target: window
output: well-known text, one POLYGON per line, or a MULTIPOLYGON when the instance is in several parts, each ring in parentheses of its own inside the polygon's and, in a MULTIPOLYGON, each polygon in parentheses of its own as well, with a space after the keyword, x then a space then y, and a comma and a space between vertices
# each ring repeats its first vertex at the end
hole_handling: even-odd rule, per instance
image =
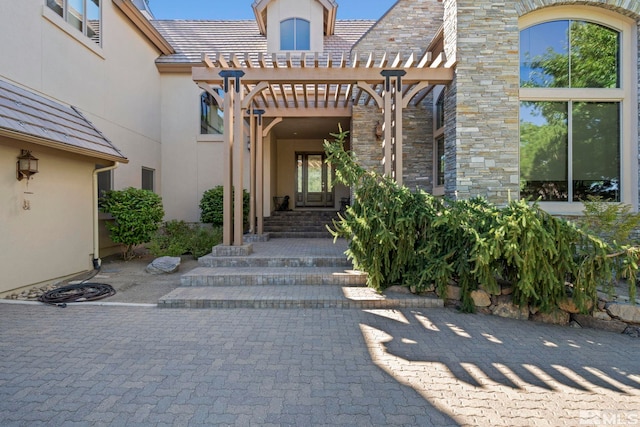
MULTIPOLYGON (((97 188, 99 201, 98 202, 98 206, 100 206, 100 198, 104 196, 104 193, 113 189, 113 170, 109 170, 107 171, 99 172, 97 175, 97 188)), ((101 169, 107 166, 96 164, 95 169, 101 169)))
POLYGON ((310 50, 310 22, 300 18, 291 18, 281 22, 280 27, 280 38, 281 40, 280 49, 284 51, 287 50, 310 50))
POLYGON ((622 201, 623 161, 620 154, 624 144, 623 125, 623 101, 625 97, 621 63, 622 31, 584 19, 564 19, 548 21, 530 26, 520 32, 520 183, 521 197, 536 200, 555 202, 581 202, 591 196, 597 196, 607 201, 622 201))
POLYGON ((142 170, 142 183, 141 188, 145 190, 154 191, 155 191, 154 184, 155 170, 148 168, 143 167, 142 170))
POLYGON ((223 134, 224 130, 224 122, 223 113, 215 99, 212 95, 204 91, 201 95, 200 109, 201 113, 201 118, 200 133, 204 135, 209 134, 223 134))
POLYGON ((97 44, 101 44, 100 35, 100 0, 46 0, 47 6, 73 27, 89 38, 97 44))
POLYGON ((440 93, 436 98, 434 106, 434 132, 433 161, 434 165, 433 172, 434 187, 436 187, 433 193, 439 195, 443 194, 443 187, 445 183, 445 176, 444 172, 445 168, 445 138, 444 134, 445 128, 445 92, 444 88, 440 88, 440 93))

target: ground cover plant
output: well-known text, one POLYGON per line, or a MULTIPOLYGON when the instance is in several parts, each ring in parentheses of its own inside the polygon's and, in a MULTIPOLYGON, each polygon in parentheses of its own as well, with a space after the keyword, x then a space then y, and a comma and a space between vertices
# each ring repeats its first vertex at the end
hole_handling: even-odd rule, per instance
POLYGON ((211 252, 213 246, 219 244, 222 240, 222 228, 209 226, 204 224, 189 224, 184 221, 172 220, 164 223, 152 238, 147 247, 152 255, 157 257, 162 256, 180 256, 186 254, 190 254, 196 259, 211 252))
POLYGON ((324 141, 327 161, 336 166, 337 180, 354 189, 354 200, 330 230, 335 237, 344 237, 350 241, 347 255, 358 269, 368 274, 368 285, 379 291, 393 285, 402 285, 419 292, 429 289, 435 284, 439 295, 445 295, 447 286, 454 284, 461 287, 462 311, 473 312, 475 307, 470 293, 480 286, 489 291, 495 291, 500 283, 508 282, 513 288, 513 302, 519 305, 531 305, 547 312, 571 296, 577 307, 584 312, 597 297, 596 289, 609 287, 614 273, 628 281, 630 296, 635 300, 636 280, 640 251, 637 247, 610 243, 568 221, 549 215, 536 205, 514 200, 504 207, 498 207, 480 198, 459 201, 437 198, 421 191, 411 191, 389 178, 363 169, 352 154, 344 149, 347 132, 340 131, 333 142, 324 141))

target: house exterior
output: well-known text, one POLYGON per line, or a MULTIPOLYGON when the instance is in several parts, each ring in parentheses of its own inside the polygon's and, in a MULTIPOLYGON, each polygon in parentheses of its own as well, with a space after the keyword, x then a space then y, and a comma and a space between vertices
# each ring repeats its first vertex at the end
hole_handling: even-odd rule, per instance
MULTIPOLYGON (((331 168, 323 163, 322 142, 340 127, 350 131, 349 146, 361 163, 413 188, 452 198, 484 197, 499 204, 518 197, 539 198, 542 207, 555 215, 579 215, 584 198, 597 196, 638 207, 638 31, 640 3, 626 0, 517 0, 499 3, 482 0, 398 0, 380 20, 340 20, 338 0, 257 0, 253 3, 254 21, 156 21, 144 0, 83 0, 80 14, 65 0, 28 0, 2 4, 0 39, 7 50, 0 60, 0 81, 64 106, 72 106, 120 154, 118 169, 100 174, 102 186, 150 188, 162 195, 167 219, 199 221, 198 204, 203 192, 217 185, 225 185, 225 245, 242 246, 244 231, 232 213, 231 187, 244 187, 252 193, 251 233, 261 234, 262 221, 277 207, 273 201, 289 195, 291 209, 337 209, 351 189, 334 185, 331 168)), ((12 280, 0 284, 0 292, 45 281, 87 269, 96 255, 90 236, 94 169, 112 165, 119 160, 96 153, 68 154, 59 147, 28 145, 17 131, 10 139, 3 136, 0 118, 0 147, 4 169, 0 193, 7 204, 0 216, 2 233, 0 265, 12 280), (40 158, 40 172, 27 182, 14 179, 13 165, 23 148, 40 158), (46 239, 46 219, 65 233, 46 239), (81 205, 73 219, 55 205, 81 205), (55 195, 46 185, 59 174, 56 188, 73 202, 55 195), (50 153, 73 162, 65 167, 47 159, 50 153), (30 211, 21 208, 25 192, 33 192, 30 211), (57 270, 42 262, 56 252, 57 270), (50 250, 53 243, 70 248, 68 254, 50 250), (36 249, 23 242, 39 242, 36 249)))

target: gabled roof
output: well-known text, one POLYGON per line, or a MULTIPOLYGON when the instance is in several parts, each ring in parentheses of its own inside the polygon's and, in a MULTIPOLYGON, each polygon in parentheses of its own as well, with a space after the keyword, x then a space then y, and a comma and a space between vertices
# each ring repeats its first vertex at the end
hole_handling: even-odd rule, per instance
MULTIPOLYGON (((225 21, 167 20, 153 20, 153 24, 158 31, 176 49, 174 54, 161 56, 156 61, 159 66, 172 64, 197 65, 202 64, 202 53, 214 56, 221 54, 227 57, 233 53, 247 54, 257 62, 259 54, 267 54, 267 40, 265 36, 260 34, 257 23, 253 20, 225 21)), ((331 56, 349 55, 351 49, 355 43, 376 21, 370 20, 341 20, 336 22, 334 35, 324 37, 324 54, 331 56)))
MULTIPOLYGON (((334 34, 336 19, 336 15, 338 6, 335 0, 315 0, 323 6, 324 12, 324 32, 326 36, 330 36, 334 34)), ((266 35, 267 27, 267 8, 270 3, 276 0, 255 0, 252 6, 255 14, 259 29, 261 34, 266 35)))
POLYGON ((30 91, 18 87, 0 79, 0 135, 79 154, 106 160, 127 163, 127 158, 90 122, 75 108, 58 103, 30 91))

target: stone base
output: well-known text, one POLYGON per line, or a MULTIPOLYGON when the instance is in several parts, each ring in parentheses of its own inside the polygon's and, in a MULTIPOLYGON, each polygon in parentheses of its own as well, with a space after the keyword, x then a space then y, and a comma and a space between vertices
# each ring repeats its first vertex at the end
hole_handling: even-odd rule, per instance
POLYGON ((239 246, 218 245, 212 248, 212 256, 218 257, 241 256, 250 256, 253 252, 253 245, 250 243, 239 246))
POLYGON ((265 233, 263 234, 245 234, 243 237, 243 242, 245 243, 260 242, 266 242, 270 240, 270 233, 265 233))

